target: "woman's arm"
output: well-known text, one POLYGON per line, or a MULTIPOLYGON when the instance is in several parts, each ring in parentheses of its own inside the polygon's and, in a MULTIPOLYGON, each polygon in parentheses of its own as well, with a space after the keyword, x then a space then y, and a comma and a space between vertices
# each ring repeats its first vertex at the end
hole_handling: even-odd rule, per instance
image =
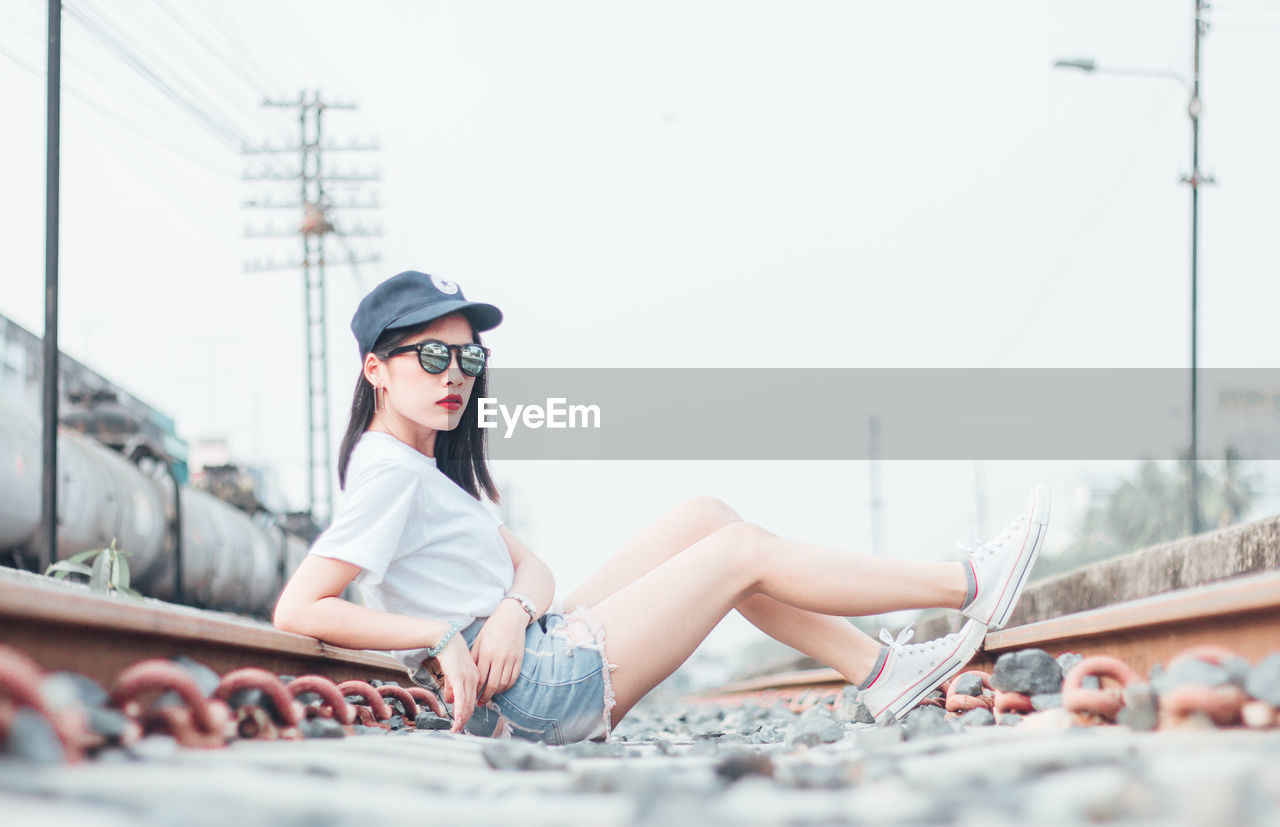
MULTIPOLYGON (((310 554, 303 561, 282 592, 274 613, 274 623, 279 629, 311 636, 338 646, 384 650, 435 647, 451 627, 443 622, 400 615, 362 607, 342 599, 339 595, 360 571, 360 567, 347 562, 310 554)), ((445 677, 444 690, 445 701, 453 705, 453 732, 460 732, 473 713, 478 693, 478 676, 476 667, 463 636, 456 633, 436 658, 445 677)))
MULTIPOLYGON (((477 667, 481 692, 479 702, 482 706, 495 695, 509 689, 518 679, 524 653, 525 631, 531 618, 516 600, 502 599, 475 639, 471 652, 477 667)), ((522 542, 504 526, 499 526, 500 533, 507 545, 515 571, 511 591, 527 596, 536 604, 539 617, 549 607, 554 595, 554 578, 549 568, 522 542)))
MULTIPOLYGON (((511 555, 515 572, 511 591, 527 596, 535 603, 539 610, 539 615, 545 612, 552 602, 555 586, 554 577, 549 567, 504 525, 500 525, 499 530, 511 555)), ((505 601, 514 605, 516 601, 505 601)))
POLYGON ((437 644, 450 627, 447 623, 385 612, 357 605, 338 597, 360 571, 360 567, 347 562, 311 554, 304 559, 282 592, 275 609, 273 621, 282 630, 315 637, 328 643, 349 648, 386 650, 430 647, 437 644))

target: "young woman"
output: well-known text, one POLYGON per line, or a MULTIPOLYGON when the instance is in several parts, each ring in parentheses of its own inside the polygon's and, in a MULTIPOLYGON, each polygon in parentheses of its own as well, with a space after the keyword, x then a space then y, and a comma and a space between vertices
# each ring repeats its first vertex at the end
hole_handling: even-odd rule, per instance
POLYGON ((347 497, 281 594, 274 616, 276 626, 344 647, 391 650, 424 685, 437 678, 452 709, 453 730, 561 743, 608 738, 611 730, 643 696, 675 670, 727 613, 735 609, 766 633, 836 669, 856 686, 876 720, 903 715, 931 690, 963 668, 988 630, 1005 624, 1043 540, 1049 513, 1048 488, 1036 485, 1023 512, 996 538, 970 552, 963 562, 899 561, 788 540, 742 520, 728 505, 709 497, 685 502, 663 515, 613 555, 571 595, 552 607, 554 580, 547 566, 480 503, 482 495, 497 503, 499 495, 487 469, 475 398, 486 395, 487 350, 477 334, 499 325, 503 314, 493 305, 467 301, 455 283, 410 270, 383 282, 361 301, 352 323, 363 362, 337 470, 347 497), (911 631, 876 642, 842 618, 935 606, 956 609, 970 618, 958 633, 910 645, 911 631), (339 597, 351 582, 359 586, 365 606, 339 597))

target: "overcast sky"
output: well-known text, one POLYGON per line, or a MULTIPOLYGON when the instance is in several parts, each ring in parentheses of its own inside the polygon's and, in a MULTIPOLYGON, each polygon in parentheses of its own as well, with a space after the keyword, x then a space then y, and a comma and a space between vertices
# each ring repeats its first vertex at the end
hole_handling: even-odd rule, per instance
MULTIPOLYGON (((795 351, 773 343, 807 343, 810 367, 1185 367, 1189 360, 1189 170, 1190 136, 1184 87, 1169 79, 1093 76, 1050 69, 1057 57, 1090 56, 1109 66, 1190 72, 1192 2, 791 2, 497 3, 78 0, 64 22, 60 339, 63 350, 175 418, 182 437, 226 436, 237 459, 275 468, 294 508, 304 506, 306 458, 301 276, 295 272, 244 273, 244 259, 296 255, 297 241, 245 240, 242 201, 272 191, 244 181, 235 139, 292 141, 297 121, 258 102, 308 88, 361 107, 328 115, 327 135, 380 140, 382 151, 349 164, 383 171, 378 192, 381 264, 330 268, 328 293, 333 442, 339 441, 359 363, 348 323, 360 296, 379 280, 410 267, 442 275, 506 312, 506 322, 487 336, 496 364, 515 366, 699 366, 789 368, 795 351), (103 32, 178 94, 168 98, 101 41, 103 32)), ((1280 340, 1272 334, 1280 228, 1280 1, 1215 3, 1203 59, 1202 168, 1219 180, 1202 194, 1201 366, 1275 366, 1280 340)), ((768 528, 819 542, 866 549, 870 539, 866 463, 509 464, 498 469, 529 539, 558 573, 561 597, 626 536, 685 495, 716 493, 768 528)), ((0 312, 39 334, 43 327, 44 3, 12 0, 0 5, 1 227, 5 256, 0 312)), ((1059 499, 1049 546, 1062 547, 1081 513, 1073 482, 1125 469, 1067 463, 885 463, 885 547, 898 556, 941 557, 978 522, 974 476, 987 480, 987 529, 998 531, 1036 479, 1047 478, 1059 499)))

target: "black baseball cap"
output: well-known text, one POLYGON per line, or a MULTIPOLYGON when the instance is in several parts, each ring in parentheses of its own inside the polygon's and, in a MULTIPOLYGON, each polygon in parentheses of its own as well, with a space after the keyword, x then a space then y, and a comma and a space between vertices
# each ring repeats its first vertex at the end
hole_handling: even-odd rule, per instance
POLYGON ((385 330, 417 326, 457 311, 462 311, 477 331, 489 330, 501 323, 503 316, 498 308, 490 304, 467 301, 457 283, 416 271, 404 271, 382 282, 362 299, 352 320, 351 328, 357 340, 361 358, 368 353, 385 330))

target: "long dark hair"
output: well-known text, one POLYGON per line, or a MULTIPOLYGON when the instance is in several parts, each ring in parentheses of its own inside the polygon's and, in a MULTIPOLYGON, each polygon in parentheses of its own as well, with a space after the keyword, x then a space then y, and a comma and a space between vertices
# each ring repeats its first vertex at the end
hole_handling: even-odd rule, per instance
MULTIPOLYGON (((477 398, 487 396, 487 372, 476 377, 468 403, 456 429, 437 431, 434 449, 437 467, 449 478, 479 501, 481 489, 490 501, 500 503, 500 495, 487 467, 485 431, 478 426, 477 398)), ((370 424, 374 414, 374 388, 364 376, 363 365, 355 387, 349 423, 339 450, 338 473, 341 488, 345 489, 346 474, 353 449, 370 424)), ((378 338, 371 352, 385 361, 387 352, 401 342, 419 334, 439 319, 412 328, 388 329, 378 338)), ((478 345, 483 343, 472 324, 472 338, 478 345)))

